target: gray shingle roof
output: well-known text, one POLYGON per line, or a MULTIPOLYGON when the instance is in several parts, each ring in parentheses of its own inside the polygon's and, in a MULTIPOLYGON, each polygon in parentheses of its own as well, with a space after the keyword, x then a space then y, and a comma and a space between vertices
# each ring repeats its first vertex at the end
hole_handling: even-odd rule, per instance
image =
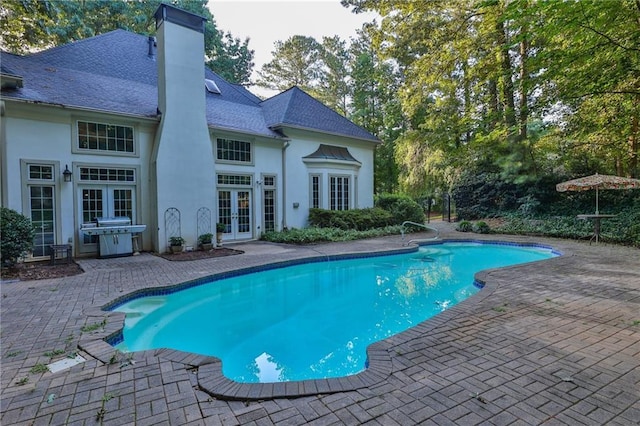
POLYGON ((377 142, 379 141, 375 136, 331 109, 299 88, 295 86, 262 102, 266 122, 271 128, 292 127, 340 135, 377 142))
MULTIPOLYGON (((20 56, 2 52, 2 69, 23 77, 24 88, 2 91, 2 97, 51 104, 148 117, 155 117, 157 113, 157 64, 154 56, 149 56, 149 38, 120 29, 111 32, 33 54, 20 56)), ((205 68, 205 78, 213 80, 221 90, 220 94, 206 93, 208 126, 215 128, 226 129, 271 137, 282 137, 279 128, 289 126, 377 142, 377 138, 296 87, 263 101, 240 85, 231 84, 209 69, 205 68)))
POLYGON ((311 154, 308 155, 302 158, 308 159, 331 160, 336 160, 352 162, 361 163, 353 157, 347 148, 323 144, 320 144, 317 150, 311 154))

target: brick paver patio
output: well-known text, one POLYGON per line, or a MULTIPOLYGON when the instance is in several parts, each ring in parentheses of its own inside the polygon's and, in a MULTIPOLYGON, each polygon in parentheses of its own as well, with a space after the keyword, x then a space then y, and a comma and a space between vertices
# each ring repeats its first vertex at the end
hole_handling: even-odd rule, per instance
POLYGON ((399 236, 354 242, 325 244, 301 247, 254 242, 238 245, 244 255, 187 262, 171 262, 149 254, 127 258, 77 260, 86 272, 78 276, 52 280, 1 283, 1 425, 191 424, 224 425, 314 424, 431 425, 515 424, 622 425, 640 424, 640 249, 563 240, 456 233, 447 223, 440 223, 442 237, 547 243, 565 254, 543 262, 487 271, 479 276, 487 285, 480 293, 412 329, 374 345, 375 356, 383 360, 382 367, 371 369, 371 382, 341 385, 331 381, 316 386, 318 393, 309 392, 310 383, 277 384, 266 390, 216 380, 217 359, 167 350, 138 352, 131 358, 118 354, 100 338, 118 330, 122 323, 121 313, 104 313, 100 307, 137 289, 170 285, 234 269, 314 256, 396 249, 403 247, 399 236), (87 361, 54 374, 41 367, 64 358, 69 352, 76 352, 87 361), (307 396, 271 398, 272 394, 294 395, 298 392, 307 396), (236 395, 230 400, 220 395, 236 395))

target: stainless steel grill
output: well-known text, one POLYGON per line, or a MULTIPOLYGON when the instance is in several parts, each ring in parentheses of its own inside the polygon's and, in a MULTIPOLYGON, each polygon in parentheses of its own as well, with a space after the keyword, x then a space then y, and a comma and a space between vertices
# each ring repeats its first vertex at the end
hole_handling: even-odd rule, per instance
POLYGON ((137 233, 142 232, 146 229, 146 225, 131 225, 131 220, 127 217, 99 217, 94 223, 84 224, 80 231, 87 235, 97 235, 99 239, 100 257, 110 257, 131 255, 133 253, 132 244, 132 233, 137 233))

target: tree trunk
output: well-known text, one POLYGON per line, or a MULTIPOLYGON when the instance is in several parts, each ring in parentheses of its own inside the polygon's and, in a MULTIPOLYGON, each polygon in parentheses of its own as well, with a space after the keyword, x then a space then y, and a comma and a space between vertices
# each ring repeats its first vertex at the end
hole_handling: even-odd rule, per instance
MULTIPOLYGON (((520 43, 520 91, 519 114, 519 141, 522 142, 527 139, 527 124, 529 111, 528 110, 528 78, 527 71, 528 49, 528 43, 525 37, 520 43)), ((522 32, 526 32, 526 28, 523 27, 522 32)))
POLYGON ((504 106, 504 116, 505 124, 508 129, 508 135, 509 141, 513 142, 516 134, 516 125, 514 91, 512 77, 513 69, 509 49, 507 42, 507 36, 504 24, 501 20, 496 26, 498 43, 500 50, 500 63, 502 74, 502 95, 504 106))
POLYGON ((634 100, 634 106, 631 119, 631 125, 630 134, 628 138, 629 150, 630 150, 629 165, 629 176, 635 178, 639 177, 638 164, 638 154, 639 150, 638 137, 640 129, 639 111, 640 103, 640 95, 636 94, 634 100))

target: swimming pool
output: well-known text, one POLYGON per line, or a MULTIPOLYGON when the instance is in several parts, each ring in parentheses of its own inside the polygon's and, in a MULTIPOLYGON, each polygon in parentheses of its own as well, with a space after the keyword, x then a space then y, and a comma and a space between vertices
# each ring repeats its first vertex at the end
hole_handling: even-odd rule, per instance
POLYGON ((224 376, 239 382, 261 383, 337 377, 355 374, 365 369, 367 346, 415 325, 476 293, 479 289, 474 283, 474 274, 480 270, 545 259, 555 255, 549 248, 470 243, 446 243, 426 246, 413 253, 324 262, 316 262, 248 274, 219 280, 176 292, 136 298, 114 308, 127 314, 123 331, 124 341, 117 346, 123 350, 140 350, 166 347, 221 358, 224 376))

